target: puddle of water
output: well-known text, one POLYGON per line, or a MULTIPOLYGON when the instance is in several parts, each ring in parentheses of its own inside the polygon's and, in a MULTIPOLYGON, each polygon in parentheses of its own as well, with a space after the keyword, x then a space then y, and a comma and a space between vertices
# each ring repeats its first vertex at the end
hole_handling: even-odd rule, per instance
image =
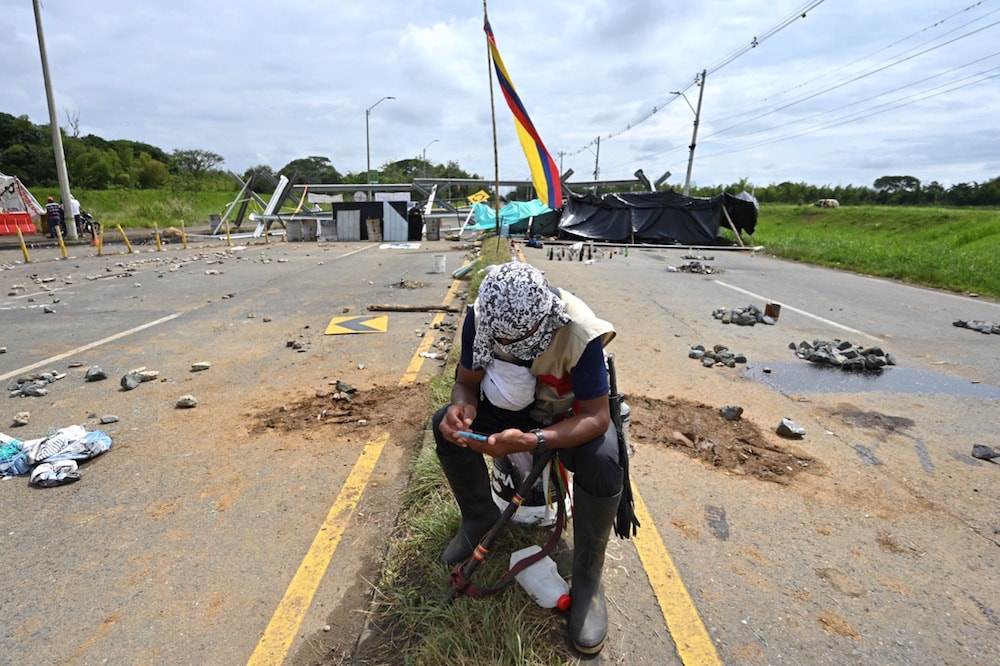
POLYGON ((881 392, 915 394, 929 393, 994 400, 1000 400, 1000 387, 987 384, 973 384, 968 380, 957 378, 941 373, 928 372, 897 366, 886 367, 881 374, 848 372, 838 368, 799 361, 799 362, 776 361, 772 362, 756 362, 746 365, 743 374, 784 394, 881 392), (763 371, 765 367, 770 369, 770 374, 763 371))

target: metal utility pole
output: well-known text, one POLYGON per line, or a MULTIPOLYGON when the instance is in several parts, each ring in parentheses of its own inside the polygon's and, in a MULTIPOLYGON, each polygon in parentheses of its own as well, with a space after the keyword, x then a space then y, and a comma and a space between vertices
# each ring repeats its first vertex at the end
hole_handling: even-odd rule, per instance
POLYGON ((372 183, 371 177, 370 156, 370 136, 369 121, 371 112, 381 101, 396 99, 391 96, 385 96, 380 99, 370 107, 366 109, 366 165, 367 169, 366 176, 366 180, 368 184, 372 183))
POLYGON ((700 88, 697 105, 697 109, 693 108, 684 93, 679 91, 674 91, 671 93, 681 95, 692 109, 695 115, 692 139, 689 148, 689 158, 687 168, 687 172, 683 194, 689 197, 691 176, 694 156, 700 119, 700 114, 705 86, 705 81, 707 70, 703 70, 700 77, 700 83, 698 84, 700 88))
POLYGON ((47 101, 57 173, 64 212, 67 222, 66 226, 68 239, 76 240, 78 236, 72 213, 72 200, 60 128, 58 124, 58 113, 55 105, 48 63, 41 17, 39 0, 33 0, 34 13, 47 101))
POLYGON ((596 139, 595 165, 594 174, 594 179, 595 181, 599 180, 599 162, 600 140, 600 135, 596 139))
POLYGON ((426 153, 428 148, 433 144, 439 141, 439 139, 434 139, 425 146, 422 152, 423 172, 423 176, 426 180, 427 176, 427 164, 426 153))

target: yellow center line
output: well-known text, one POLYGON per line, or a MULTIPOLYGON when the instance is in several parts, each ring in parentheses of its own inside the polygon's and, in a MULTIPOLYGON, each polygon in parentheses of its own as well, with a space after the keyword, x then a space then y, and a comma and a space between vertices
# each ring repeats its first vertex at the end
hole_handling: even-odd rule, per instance
POLYGON ((635 514, 641 525, 632 540, 637 550, 680 658, 685 666, 722 666, 716 650, 685 585, 668 552, 634 481, 632 485, 635 514))
MULTIPOLYGON (((248 662, 248 666, 271 666, 284 662, 323 577, 327 570, 338 545, 351 519, 389 437, 387 432, 367 442, 327 515, 248 662)), ((424 360, 420 353, 430 348, 435 336, 427 334, 416 352, 398 385, 402 386, 415 381, 424 360)), ((455 296, 461 282, 455 279, 446 296, 443 304, 447 306, 455 296)), ((441 323, 446 313, 441 312, 433 319, 432 326, 441 323)))

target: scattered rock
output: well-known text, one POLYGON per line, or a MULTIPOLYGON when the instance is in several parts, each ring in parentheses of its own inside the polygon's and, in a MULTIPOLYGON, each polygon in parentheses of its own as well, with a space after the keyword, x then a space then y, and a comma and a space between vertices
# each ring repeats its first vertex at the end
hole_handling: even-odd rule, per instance
POLYGON ((18 427, 22 426, 27 425, 30 419, 30 412, 24 411, 16 414, 13 420, 12 425, 18 427))
POLYGON ((724 324, 734 324, 744 326, 753 326, 757 324, 775 325, 775 318, 767 314, 755 305, 749 305, 741 308, 718 308, 711 314, 714 318, 720 320, 724 324))
POLYGON ((782 437, 799 439, 805 435, 805 429, 800 426, 788 418, 783 418, 776 429, 776 433, 782 437))
POLYGON ((953 322, 953 326, 973 330, 985 334, 996 334, 1000 335, 1000 323, 996 323, 979 320, 971 320, 967 321, 963 320, 957 320, 953 322))
POLYGON ((1000 456, 1000 452, 999 452, 991 447, 984 445, 977 444, 973 446, 971 455, 975 458, 983 460, 991 461, 1000 456))
POLYGON ((104 425, 114 423, 119 421, 119 417, 115 415, 105 415, 100 418, 100 423, 104 425))
POLYGON ((89 368, 85 376, 85 381, 97 381, 107 379, 107 374, 100 366, 94 365, 89 368))
POLYGON ((688 357, 693 359, 700 360, 703 366, 708 367, 723 366, 730 367, 734 367, 738 364, 745 364, 748 358, 743 354, 730 351, 726 346, 719 344, 715 344, 709 351, 702 345, 695 345, 690 348, 688 357))
POLYGON ((190 408, 194 408, 198 403, 197 399, 192 395, 188 394, 178 398, 175 404, 176 407, 185 409, 190 408))
POLYGON ((211 362, 202 361, 204 362, 197 362, 192 364, 191 368, 191 372, 198 372, 208 370, 211 366, 211 362))
POLYGON ((7 347, 3 346, 4 347, 0 347, 0 354, 3 354, 7 352, 7 347))
POLYGON ((794 350, 796 355, 800 358, 814 363, 839 367, 846 371, 865 372, 881 372, 884 367, 896 364, 894 356, 877 346, 866 347, 853 344, 846 340, 834 339, 833 341, 815 340, 811 343, 802 340, 797 346, 794 342, 789 344, 789 348, 794 350))
POLYGON ((120 383, 123 390, 128 391, 135 389, 142 381, 140 377, 137 373, 130 372, 122 376, 120 383))
POLYGON ((743 412, 743 408, 739 406, 728 406, 720 408, 719 412, 721 416, 727 420, 732 421, 740 419, 743 412))
POLYGON ((683 272, 697 274, 715 274, 724 273, 723 269, 717 268, 704 264, 699 261, 693 261, 678 267, 668 266, 668 272, 683 272))

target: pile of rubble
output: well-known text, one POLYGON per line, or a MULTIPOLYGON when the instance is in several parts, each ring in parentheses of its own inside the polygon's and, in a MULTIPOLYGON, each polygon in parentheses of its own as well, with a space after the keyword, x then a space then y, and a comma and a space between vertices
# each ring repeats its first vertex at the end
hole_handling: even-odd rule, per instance
POLYGON ((804 341, 797 344, 793 342, 789 344, 789 348, 793 350, 797 357, 815 363, 839 367, 846 371, 867 372, 881 372, 884 367, 896 364, 894 356, 875 346, 866 347, 858 345, 853 345, 850 341, 836 339, 832 341, 816 340, 811 343, 804 341))
POLYGON ((724 273, 723 269, 713 267, 698 261, 692 261, 679 267, 669 266, 668 269, 669 272, 682 272, 700 274, 713 274, 724 273))
POLYGON ((732 368, 739 364, 744 364, 748 362, 745 354, 732 352, 724 345, 718 344, 708 351, 703 345, 695 345, 691 347, 687 357, 698 360, 706 367, 724 366, 732 368))
POLYGON ((755 305, 749 305, 741 308, 718 308, 712 312, 712 316, 716 319, 720 320, 724 324, 735 324, 745 326, 753 326, 757 324, 775 325, 775 318, 767 314, 755 305))
POLYGON ((993 323, 981 320, 971 320, 967 321, 961 320, 957 320, 953 322, 953 326, 973 330, 985 334, 996 334, 1000 335, 1000 323, 993 323))

